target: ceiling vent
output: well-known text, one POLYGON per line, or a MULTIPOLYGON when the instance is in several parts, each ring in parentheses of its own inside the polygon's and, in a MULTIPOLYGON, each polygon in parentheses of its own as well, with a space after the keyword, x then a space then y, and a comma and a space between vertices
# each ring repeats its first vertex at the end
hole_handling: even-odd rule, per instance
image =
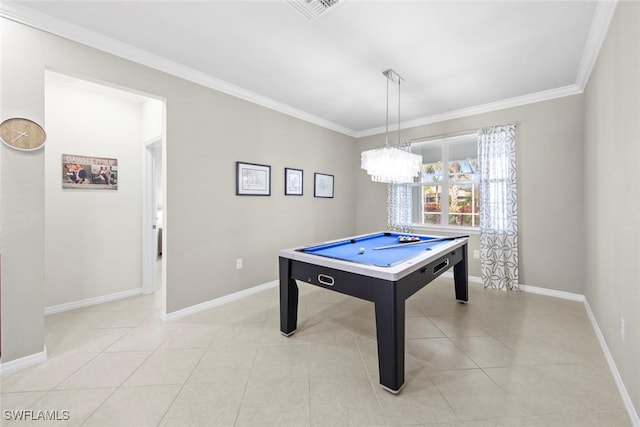
POLYGON ((299 12, 308 20, 311 21, 315 20, 318 17, 331 8, 336 6, 341 0, 287 0, 289 4, 295 8, 299 12))

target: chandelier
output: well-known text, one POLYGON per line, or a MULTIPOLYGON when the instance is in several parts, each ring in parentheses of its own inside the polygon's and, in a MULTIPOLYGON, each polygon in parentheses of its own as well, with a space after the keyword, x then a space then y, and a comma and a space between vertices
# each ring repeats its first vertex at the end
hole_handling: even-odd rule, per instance
POLYGON ((420 173, 422 162, 422 156, 410 153, 401 148, 408 148, 408 145, 402 145, 400 141, 400 84, 403 78, 397 74, 394 70, 390 69, 383 72, 387 80, 386 132, 385 133, 385 147, 361 152, 361 168, 366 170, 373 182, 390 183, 411 183, 420 173), (389 142, 389 81, 398 83, 398 140, 397 147, 391 146, 389 142))

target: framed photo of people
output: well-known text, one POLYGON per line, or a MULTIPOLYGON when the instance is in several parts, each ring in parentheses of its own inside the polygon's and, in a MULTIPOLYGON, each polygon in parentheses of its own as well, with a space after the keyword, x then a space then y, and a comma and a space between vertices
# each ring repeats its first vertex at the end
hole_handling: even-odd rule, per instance
POLYGON ((62 185, 63 189, 93 189, 118 190, 118 160, 114 158, 93 157, 80 155, 62 154, 62 185))

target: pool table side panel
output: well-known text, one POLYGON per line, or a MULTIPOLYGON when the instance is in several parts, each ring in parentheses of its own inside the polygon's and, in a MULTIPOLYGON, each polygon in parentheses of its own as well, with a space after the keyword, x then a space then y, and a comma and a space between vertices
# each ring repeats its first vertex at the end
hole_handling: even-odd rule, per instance
POLYGON ((379 289, 389 282, 378 278, 364 277, 362 275, 345 271, 335 269, 328 267, 316 265, 301 261, 289 260, 290 266, 290 276, 286 276, 324 288, 337 292, 363 299, 369 301, 375 302, 377 293, 379 289), (319 275, 325 275, 333 278, 334 284, 331 286, 321 282, 318 278, 319 275))
MULTIPOLYGON (((432 261, 428 264, 412 274, 406 276, 398 281, 397 289, 400 297, 406 299, 413 295, 445 272, 450 270, 453 265, 454 271, 454 276, 458 276, 455 272, 456 267, 460 264, 466 264, 466 258, 465 254, 466 244, 449 252, 432 261), (448 265, 444 268, 436 268, 448 260, 448 265)), ((467 280, 459 280, 455 283, 459 283, 462 291, 460 294, 466 294, 467 280)), ((458 285, 456 285, 456 298, 458 295, 458 285)))

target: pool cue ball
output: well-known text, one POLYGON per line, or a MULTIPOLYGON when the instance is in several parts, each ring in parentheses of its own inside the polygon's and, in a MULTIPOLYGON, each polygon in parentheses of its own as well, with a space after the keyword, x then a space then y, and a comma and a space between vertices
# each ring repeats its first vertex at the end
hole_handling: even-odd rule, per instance
POLYGON ((365 248, 361 247, 360 247, 358 251, 360 254, 364 254, 365 252, 365 248))

